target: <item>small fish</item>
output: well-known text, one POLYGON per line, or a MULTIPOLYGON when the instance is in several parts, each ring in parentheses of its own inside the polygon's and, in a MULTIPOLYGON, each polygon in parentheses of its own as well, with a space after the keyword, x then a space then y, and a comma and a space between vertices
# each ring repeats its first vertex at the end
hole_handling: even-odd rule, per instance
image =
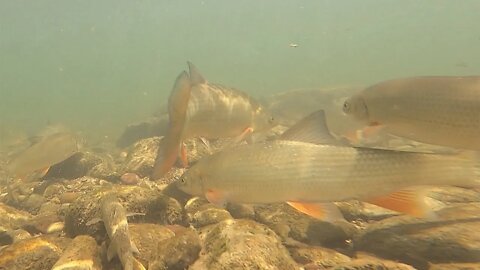
POLYGON ((14 157, 7 165, 7 170, 11 176, 18 177, 25 177, 38 171, 41 176, 45 175, 50 167, 68 158, 79 151, 79 146, 77 136, 69 132, 61 132, 59 133, 55 133, 38 139, 38 141, 14 157))
MULTIPOLYGON (((128 229, 127 214, 124 208, 120 203, 117 197, 114 193, 110 192, 105 194, 104 194, 100 201, 101 215, 101 220, 103 223, 110 240, 110 244, 107 251, 107 257, 109 261, 117 255, 119 258, 125 270, 140 269, 145 269, 136 259, 132 254, 139 254, 139 251, 135 244, 131 241, 129 231, 128 229)), ((92 220, 87 223, 92 224, 96 222, 96 220, 92 220)))
POLYGON ((480 76, 469 76, 467 77, 417 77, 385 81, 367 88, 346 100, 343 106, 343 111, 347 114, 369 126, 381 126, 390 134, 425 143, 470 150, 480 150, 480 76))
POLYGON ((337 219, 340 213, 330 202, 354 199, 365 201, 382 207, 420 217, 430 217, 434 216, 425 204, 423 190, 418 186, 431 185, 477 185, 480 180, 480 162, 475 158, 452 155, 440 155, 404 152, 343 146, 332 137, 327 130, 323 110, 313 114, 297 125, 280 140, 240 146, 220 152, 202 159, 185 172, 177 183, 179 189, 192 195, 205 196, 210 202, 221 205, 227 202, 238 203, 268 203, 287 202, 296 209, 317 218, 328 219, 337 219), (308 142, 301 141, 303 136, 308 142))
POLYGON ((189 74, 182 72, 178 77, 169 99, 169 128, 159 150, 152 174, 153 179, 162 177, 173 165, 180 154, 184 167, 188 164, 186 151, 182 142, 188 138, 201 137, 208 139, 225 138, 235 138, 236 142, 246 139, 254 132, 260 132, 268 130, 276 125, 275 121, 265 108, 245 93, 238 90, 211 83, 206 80, 192 63, 188 62, 189 68, 189 74))
POLYGON ((52 269, 53 270, 102 270, 100 259, 98 256, 98 247, 95 239, 90 236, 84 235, 79 235, 73 239, 67 248, 59 259, 55 264, 52 269))

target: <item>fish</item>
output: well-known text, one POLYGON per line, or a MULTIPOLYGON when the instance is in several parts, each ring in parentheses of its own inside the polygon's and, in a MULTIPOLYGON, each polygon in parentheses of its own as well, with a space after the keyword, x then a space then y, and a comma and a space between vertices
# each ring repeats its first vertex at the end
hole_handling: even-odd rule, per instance
POLYGON ((46 174, 50 167, 67 159, 79 151, 79 140, 73 133, 67 132, 59 132, 40 138, 32 145, 21 152, 11 159, 6 168, 10 176, 24 178, 35 172, 40 172, 41 177, 46 174))
POLYGON ((275 118, 261 104, 245 93, 236 89, 208 82, 192 63, 188 62, 189 70, 188 74, 184 71, 178 76, 170 96, 168 104, 169 118, 169 127, 157 155, 152 175, 154 179, 162 177, 173 166, 179 154, 184 167, 188 166, 187 156, 183 141, 190 138, 201 137, 206 139, 233 138, 235 142, 251 139, 250 135, 255 132, 264 132, 276 126, 275 118))
POLYGON ((343 112, 364 124, 365 128, 381 126, 387 132, 393 135, 424 143, 467 150, 480 150, 480 76, 467 76, 463 77, 451 76, 426 76, 389 80, 373 85, 346 99, 343 105, 343 112))
MULTIPOLYGON (((117 255, 125 270, 140 269, 145 269, 143 265, 134 257, 134 253, 138 255, 140 253, 138 249, 131 239, 128 227, 127 216, 126 211, 118 199, 115 193, 111 192, 107 192, 102 197, 100 201, 101 219, 105 227, 108 236, 110 240, 110 244, 107 251, 107 258, 109 262, 117 255)), ((86 224, 89 225, 101 220, 93 219, 86 224)))
POLYGON ((86 235, 80 235, 75 237, 52 268, 52 270, 98 270, 102 269, 100 259, 98 256, 98 247, 95 239, 90 236, 86 235))
POLYGON ((480 164, 475 154, 471 153, 463 155, 440 155, 354 147, 333 141, 334 137, 328 134, 324 111, 318 111, 309 116, 307 120, 293 127, 297 132, 290 131, 278 140, 237 146, 201 159, 183 174, 176 183, 179 189, 194 196, 202 196, 214 204, 222 205, 226 203, 265 204, 287 202, 299 211, 320 219, 337 219, 340 213, 331 203, 353 199, 363 201, 417 217, 434 218, 434 214, 425 203, 424 187, 430 185, 452 185, 475 186, 479 184, 480 174, 480 164), (312 132, 319 140, 315 141, 312 132), (307 142, 301 140, 305 137, 307 142))

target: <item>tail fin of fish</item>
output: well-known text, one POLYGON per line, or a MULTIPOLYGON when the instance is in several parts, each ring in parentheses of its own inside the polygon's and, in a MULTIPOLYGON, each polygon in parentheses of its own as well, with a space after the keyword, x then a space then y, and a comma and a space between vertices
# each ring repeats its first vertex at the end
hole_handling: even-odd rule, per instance
POLYGON ((184 70, 177 78, 173 89, 170 95, 168 104, 169 114, 169 125, 167 133, 161 142, 157 155, 151 177, 154 179, 158 179, 167 173, 174 164, 178 156, 182 142, 182 137, 187 115, 188 103, 191 91, 191 85, 189 77, 187 73, 184 70))
POLYGON ((335 138, 330 132, 327 126, 325 114, 324 110, 319 110, 302 119, 282 134, 280 137, 281 140, 286 140, 306 142, 316 144, 340 145, 344 146, 346 145, 351 146, 345 142, 335 138))

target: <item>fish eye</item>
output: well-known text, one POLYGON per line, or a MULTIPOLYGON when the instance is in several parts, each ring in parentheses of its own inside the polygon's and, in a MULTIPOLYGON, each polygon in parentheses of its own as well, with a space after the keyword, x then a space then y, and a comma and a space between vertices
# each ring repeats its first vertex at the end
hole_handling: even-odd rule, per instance
POLYGON ((349 113, 351 109, 350 103, 347 101, 345 101, 343 105, 343 112, 345 113, 349 113))
POLYGON ((269 122, 272 123, 273 123, 275 119, 274 118, 273 116, 269 118, 269 122))

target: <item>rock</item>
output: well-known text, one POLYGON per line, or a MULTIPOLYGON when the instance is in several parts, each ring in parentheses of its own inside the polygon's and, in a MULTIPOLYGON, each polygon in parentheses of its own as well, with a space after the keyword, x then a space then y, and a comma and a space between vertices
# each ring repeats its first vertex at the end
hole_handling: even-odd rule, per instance
POLYGON ((254 220, 255 218, 255 209, 253 205, 242 204, 238 204, 228 203, 227 205, 227 209, 234 218, 239 219, 250 219, 254 220))
POLYGON ((219 222, 230 219, 233 219, 229 212, 223 209, 213 208, 209 208, 207 209, 201 210, 195 213, 190 221, 191 224, 196 228, 218 223, 219 222))
POLYGON ((126 158, 126 160, 121 170, 122 174, 125 173, 134 173, 141 177, 148 177, 151 175, 153 167, 156 157, 160 143, 161 139, 160 137, 153 137, 151 138, 143 139, 135 143, 131 148, 126 158))
POLYGON ((334 250, 329 249, 316 246, 306 246, 301 247, 297 247, 289 248, 290 253, 292 257, 296 262, 305 266, 306 265, 311 268, 316 267, 320 267, 317 269, 327 269, 334 266, 339 265, 350 262, 351 258, 334 250))
POLYGON ((350 221, 356 221, 360 220, 365 221, 376 221, 384 219, 390 217, 400 215, 399 213, 371 204, 359 201, 353 200, 352 201, 338 202, 336 204, 346 219, 350 221))
MULTIPOLYGON (((164 224, 185 224, 185 220, 183 210, 180 204, 175 200, 156 191, 136 186, 129 186, 121 185, 114 188, 122 204, 128 213, 142 213, 146 215, 137 215, 129 218, 129 222, 133 223, 141 221, 144 222, 164 224)), ((87 226, 86 223, 96 218, 100 218, 100 208, 99 201, 103 193, 112 189, 100 189, 82 195, 69 205, 65 214, 65 230, 68 235, 75 236, 83 234, 87 234, 100 241, 105 239, 105 230, 102 222, 87 226)))
POLYGON ((133 173, 124 173, 120 178, 121 182, 124 184, 131 185, 135 185, 139 183, 140 182, 140 178, 137 174, 133 173))
POLYGON ((38 212, 39 215, 50 213, 56 213, 60 210, 61 204, 56 202, 54 201, 56 200, 50 200, 52 201, 48 201, 42 204, 38 212))
POLYGON ((159 242, 163 242, 170 238, 174 237, 175 234, 169 229, 162 225, 145 223, 139 224, 129 224, 129 230, 132 240, 140 251, 140 255, 136 256, 143 265, 148 265, 148 262, 152 260, 155 255, 156 247, 159 242))
POLYGON ((427 269, 429 263, 470 262, 478 262, 480 255, 480 235, 478 231, 480 224, 480 203, 469 203, 443 209, 438 213, 438 221, 429 221, 425 219, 418 219, 407 216, 392 217, 371 225, 361 234, 355 242, 355 249, 368 252, 386 258, 406 263, 420 269, 427 269))
POLYGON ((429 270, 476 270, 480 269, 480 263, 448 263, 444 264, 431 264, 429 270))
POLYGON ((268 226, 284 239, 292 238, 305 243, 316 245, 320 245, 328 247, 348 247, 348 242, 346 241, 351 239, 356 231, 354 225, 344 222, 331 223, 319 220, 308 216, 295 210, 287 204, 273 204, 269 205, 255 206, 256 218, 257 221, 268 226))
POLYGON ((0 203, 0 230, 7 231, 16 229, 21 228, 21 226, 30 220, 33 216, 27 212, 15 209, 15 208, 9 206, 2 203, 0 203))
POLYGON ((25 210, 33 214, 37 214, 45 200, 43 196, 38 194, 37 194, 34 193, 29 196, 23 201, 21 202, 20 207, 25 210))
POLYGON ((0 246, 10 245, 10 244, 18 242, 32 237, 28 232, 22 229, 16 229, 18 230, 13 230, 0 232, 0 246))
POLYGON ((201 238, 203 241, 202 249, 199 259, 188 268, 192 270, 203 269, 298 269, 298 266, 290 256, 286 248, 281 244, 281 240, 272 230, 265 226, 250 220, 226 220, 214 225, 208 227, 201 238))
POLYGON ((168 126, 168 115, 163 115, 160 117, 153 117, 145 121, 128 125, 122 134, 119 138, 116 143, 118 147, 126 147, 142 139, 157 136, 162 136, 166 133, 168 126))
POLYGON ((84 152, 80 152, 74 155, 62 162, 55 165, 50 168, 48 172, 44 177, 45 179, 54 178, 75 179, 87 175, 88 171, 95 166, 102 163, 102 158, 92 152, 86 151, 84 152))
POLYGON ((198 258, 201 248, 200 240, 196 232, 191 229, 186 229, 178 233, 173 237, 163 241, 159 241, 158 244, 156 254, 150 263, 148 269, 151 270, 181 270, 186 269, 198 258))
POLYGON ((0 250, 0 269, 6 269, 19 270, 23 269, 36 270, 50 270, 68 245, 71 240, 67 238, 63 238, 50 235, 44 235, 42 236, 36 237, 20 241, 12 244, 4 249, 0 250))
MULTIPOLYGON (((404 264, 382 259, 376 258, 376 257, 364 255, 360 257, 349 262, 345 262, 338 265, 330 268, 325 268, 332 270, 368 270, 372 269, 379 270, 416 270, 414 267, 404 264)), ((305 268, 305 270, 309 270, 314 268, 305 268)))
POLYGON ((63 225, 59 227, 59 223, 63 223, 57 213, 43 213, 32 218, 21 227, 30 233, 33 234, 44 233, 42 234, 51 233, 56 231, 63 229, 63 225))
POLYGON ((75 269, 80 269, 101 270, 102 267, 99 255, 99 249, 96 242, 91 236, 81 235, 74 238, 70 243, 59 259, 55 264, 51 270, 56 270, 69 269, 75 267, 75 269))
POLYGON ((116 182, 120 181, 120 175, 121 175, 118 171, 118 169, 112 156, 108 154, 105 154, 100 156, 101 162, 92 167, 88 170, 87 175, 95 178, 104 179, 112 182, 116 182))

